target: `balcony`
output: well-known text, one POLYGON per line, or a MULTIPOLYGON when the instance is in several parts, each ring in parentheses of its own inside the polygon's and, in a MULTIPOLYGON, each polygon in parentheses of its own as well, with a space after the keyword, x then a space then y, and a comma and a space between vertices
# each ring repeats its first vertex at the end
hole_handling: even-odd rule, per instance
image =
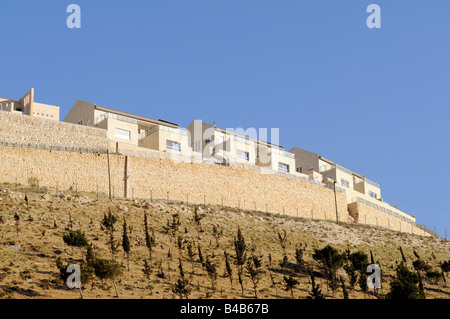
POLYGON ((369 179, 365 177, 364 176, 364 181, 369 184, 378 188, 380 188, 380 184, 369 179))
POLYGON ((295 154, 285 151, 275 148, 265 148, 261 149, 261 147, 259 151, 259 156, 272 156, 272 154, 276 154, 288 157, 293 159, 295 158, 295 154))
POLYGON ((156 125, 156 126, 152 128, 149 130, 147 130, 145 136, 148 136, 160 130, 168 132, 175 134, 186 136, 188 135, 188 131, 186 129, 178 128, 173 128, 165 126, 160 125, 156 125))
POLYGON ((128 117, 111 113, 106 113, 102 115, 101 115, 95 120, 95 124, 98 124, 108 118, 110 118, 126 122, 134 124, 138 124, 138 121, 135 119, 128 117))

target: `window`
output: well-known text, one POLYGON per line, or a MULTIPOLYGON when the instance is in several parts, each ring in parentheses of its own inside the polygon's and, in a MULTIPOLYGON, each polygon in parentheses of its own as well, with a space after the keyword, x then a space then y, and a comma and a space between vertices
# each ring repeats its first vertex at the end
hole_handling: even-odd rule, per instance
POLYGON ((115 131, 115 137, 128 140, 131 140, 131 131, 125 130, 118 128, 116 128, 115 131))
POLYGON ((170 150, 181 151, 181 147, 180 143, 168 140, 166 142, 166 148, 170 150))
POLYGON ((246 161, 249 161, 249 152, 246 152, 241 150, 237 150, 237 158, 242 159, 246 161))
POLYGON ((302 167, 298 167, 297 170, 298 173, 302 173, 302 167))
POLYGON ((208 138, 206 139, 205 140, 205 144, 207 144, 211 142, 211 140, 212 139, 208 138))
MULTIPOLYGON (((82 120, 78 122, 78 125, 83 125, 83 121, 82 120)), ((116 134, 117 136, 117 131, 116 134)), ((39 116, 39 113, 38 114, 39 116)))
POLYGON ((349 188, 349 181, 342 178, 341 179, 341 185, 345 187, 349 188))
POLYGON ((284 172, 289 173, 289 165, 283 163, 279 163, 278 166, 278 170, 284 172))
POLYGON ((377 199, 377 194, 371 191, 369 191, 369 196, 373 198, 377 199))

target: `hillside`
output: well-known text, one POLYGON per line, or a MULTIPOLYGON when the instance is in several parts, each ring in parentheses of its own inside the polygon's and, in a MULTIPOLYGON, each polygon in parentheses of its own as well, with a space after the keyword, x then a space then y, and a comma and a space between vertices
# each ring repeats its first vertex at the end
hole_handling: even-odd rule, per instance
MULTIPOLYGON (((215 206, 197 206, 198 222, 193 219, 195 206, 169 202, 155 202, 115 199, 111 202, 103 193, 97 200, 97 194, 41 189, 27 185, 1 184, 0 192, 0 298, 80 298, 79 291, 66 289, 55 263, 58 257, 65 263, 80 263, 82 256, 79 248, 73 248, 64 243, 63 237, 70 229, 83 231, 98 257, 110 259, 111 253, 106 243, 108 238, 100 225, 105 213, 112 212, 117 218, 114 236, 119 245, 122 240, 122 225, 125 217, 131 248, 129 270, 120 244, 114 258, 122 265, 122 276, 116 281, 119 298, 179 298, 172 291, 172 287, 179 277, 178 261, 181 257, 185 275, 192 290, 189 298, 254 298, 253 284, 248 276, 243 277, 244 294, 239 285, 236 266, 230 258, 232 270, 232 289, 229 278, 224 277, 225 269, 224 250, 231 256, 235 255, 233 240, 240 226, 247 246, 247 256, 261 256, 262 263, 260 280, 257 286, 258 298, 291 298, 291 291, 286 291, 283 281, 284 274, 290 274, 300 282, 293 290, 293 298, 306 298, 311 290, 310 277, 296 269, 295 249, 301 245, 306 264, 318 272, 316 280, 326 298, 343 298, 342 288, 333 293, 328 287, 326 280, 320 277, 320 266, 312 257, 315 249, 323 248, 329 244, 343 253, 347 248, 352 252, 361 251, 367 254, 371 252, 383 271, 381 295, 389 292, 389 284, 395 273, 395 266, 402 258, 398 247, 402 247, 410 270, 414 259, 413 249, 435 270, 440 270, 439 263, 450 259, 450 243, 442 239, 418 236, 362 226, 309 220, 251 211, 243 211, 215 206), (195 254, 200 244, 203 257, 217 264, 217 279, 214 292, 211 287, 211 281, 195 255, 194 262, 189 261, 187 250, 188 243, 192 243, 195 254), (147 214, 149 228, 154 230, 156 244, 152 254, 152 271, 149 282, 143 272, 144 260, 149 260, 149 253, 145 244, 144 214, 147 214), (279 233, 282 237, 286 231, 285 251, 288 261, 283 269, 279 264, 283 259, 283 244, 279 239, 279 233), (174 234, 167 228, 168 220, 172 221, 175 215, 180 223, 174 234)), ((115 298, 115 290, 112 281, 96 279, 83 288, 83 298, 115 298)), ((425 294, 427 298, 450 298, 450 284, 441 282, 437 284, 424 277, 425 294)), ((357 284, 350 290, 348 277, 342 268, 338 272, 345 280, 350 298, 375 298, 373 292, 363 293, 357 284)))

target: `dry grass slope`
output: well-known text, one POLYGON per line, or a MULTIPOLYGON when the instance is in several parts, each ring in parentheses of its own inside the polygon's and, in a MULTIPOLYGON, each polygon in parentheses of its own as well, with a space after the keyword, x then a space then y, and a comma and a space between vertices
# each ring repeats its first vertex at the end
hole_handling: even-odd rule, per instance
MULTIPOLYGON (((0 298, 80 298, 79 291, 67 289, 59 277, 55 259, 59 257, 65 262, 80 263, 82 257, 79 249, 73 249, 65 244, 62 238, 70 229, 83 231, 99 256, 103 258, 112 258, 106 243, 107 237, 101 226, 102 216, 110 210, 118 219, 114 238, 121 243, 123 217, 127 222, 131 249, 129 270, 120 245, 115 258, 122 266, 123 274, 117 282, 117 287, 120 298, 178 298, 171 289, 179 277, 178 260, 182 259, 185 276, 189 280, 191 291, 189 298, 254 298, 253 284, 248 276, 243 278, 244 294, 238 282, 237 269, 231 258, 233 286, 225 275, 225 250, 231 256, 235 255, 233 240, 240 226, 247 245, 247 256, 260 256, 262 260, 262 272, 257 287, 258 298, 291 298, 291 291, 287 291, 283 283, 284 274, 291 274, 300 282, 292 291, 294 298, 306 298, 311 290, 310 277, 295 270, 295 250, 301 243, 306 249, 304 256, 306 262, 318 272, 320 266, 311 257, 315 249, 330 245, 342 252, 349 247, 351 252, 360 250, 368 254, 370 250, 383 270, 381 295, 389 292, 389 283, 395 273, 395 264, 401 260, 399 246, 403 248, 410 267, 414 258, 413 249, 437 271, 439 262, 450 259, 450 242, 435 238, 428 238, 361 226, 299 219, 285 216, 211 206, 199 207, 200 225, 194 220, 194 206, 176 203, 154 202, 116 199, 111 202, 106 196, 89 193, 76 194, 72 191, 58 192, 44 189, 38 194, 35 188, 21 185, 3 184, 0 189, 0 298), (187 243, 192 243, 194 253, 200 243, 203 257, 216 263, 218 276, 214 292, 211 287, 211 280, 195 256, 194 264, 190 262, 187 251, 187 243), (143 273, 144 261, 150 258, 145 244, 144 223, 144 214, 147 214, 149 227, 154 230, 156 242, 152 260, 153 267, 149 282, 143 273), (166 231, 167 221, 177 213, 181 223, 175 235, 166 231), (284 255, 277 234, 286 232, 286 253, 289 262, 284 270, 280 265, 284 255), (183 248, 179 250, 179 237, 183 248), (272 260, 269 266, 269 253, 272 260)), ((115 298, 113 282, 96 280, 92 284, 84 285, 83 298, 115 298)), ((427 298, 450 298, 450 288, 441 282, 439 286, 425 279, 425 291, 427 298)), ((320 277, 316 279, 326 298, 343 298, 342 289, 333 292, 327 288, 326 280, 320 277)), ((376 298, 372 292, 364 294, 356 284, 355 289, 349 289, 349 298, 376 298)), ((340 270, 347 283, 348 279, 344 271, 340 270)))

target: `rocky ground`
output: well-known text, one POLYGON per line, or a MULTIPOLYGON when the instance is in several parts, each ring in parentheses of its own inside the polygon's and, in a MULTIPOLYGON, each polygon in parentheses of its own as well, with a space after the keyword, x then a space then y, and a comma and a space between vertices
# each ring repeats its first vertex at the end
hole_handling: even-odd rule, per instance
MULTIPOLYGON (((296 269, 295 250, 300 245, 305 248, 304 257, 306 264, 320 273, 319 264, 311 257, 315 249, 322 248, 329 244, 342 252, 349 248, 352 253, 358 250, 372 254, 383 271, 380 295, 388 293, 396 264, 402 261, 399 246, 403 249, 408 265, 412 271, 413 249, 435 270, 439 270, 439 263, 450 259, 450 242, 432 237, 423 237, 357 225, 338 225, 330 222, 306 220, 251 211, 241 211, 213 206, 199 207, 197 211, 201 219, 198 224, 194 218, 194 206, 177 203, 154 202, 117 199, 109 200, 104 194, 97 198, 97 194, 40 189, 39 193, 31 186, 1 184, 0 189, 0 298, 80 298, 79 290, 69 290, 59 276, 56 259, 60 258, 64 263, 80 264, 86 253, 85 249, 73 248, 64 243, 62 236, 72 230, 82 230, 100 258, 112 259, 112 255, 107 245, 108 236, 101 226, 102 216, 110 211, 118 218, 115 227, 115 239, 119 247, 113 258, 122 265, 122 275, 116 280, 117 292, 120 298, 179 298, 171 291, 179 276, 179 258, 181 258, 185 275, 188 280, 191 291, 189 298, 254 298, 254 287, 248 275, 243 278, 244 293, 239 285, 236 265, 230 264, 233 270, 232 283, 225 275, 224 251, 231 256, 235 255, 233 242, 239 226, 246 241, 248 255, 260 256, 262 261, 261 273, 256 290, 258 298, 292 298, 291 291, 286 291, 283 281, 284 275, 290 274, 300 282, 293 290, 293 298, 306 298, 311 291, 310 277, 296 269), (188 259, 187 244, 192 243, 194 252, 198 253, 199 243, 204 258, 208 257, 217 267, 217 279, 213 290, 210 278, 195 256, 193 263, 188 259), (155 246, 152 256, 152 272, 149 279, 143 274, 144 260, 150 262, 144 234, 144 214, 147 214, 149 227, 154 230, 155 246), (124 218, 128 224, 127 230, 131 245, 129 268, 121 246, 124 218), (168 220, 172 220, 174 215, 179 217, 180 224, 175 232, 167 231, 168 220), (284 268, 279 265, 285 253, 289 261, 284 268), (285 247, 278 237, 285 232, 286 236, 285 247)), ((82 288, 83 298, 118 298, 112 281, 96 279, 82 288)), ((450 298, 450 287, 442 281, 437 283, 425 278, 424 282, 426 298, 450 298)), ((363 293, 357 285, 351 290, 346 272, 340 268, 339 273, 345 280, 350 298, 376 298, 373 292, 363 293)), ((318 277, 316 281, 319 285, 326 298, 343 298, 342 288, 332 293, 325 279, 318 277)))

